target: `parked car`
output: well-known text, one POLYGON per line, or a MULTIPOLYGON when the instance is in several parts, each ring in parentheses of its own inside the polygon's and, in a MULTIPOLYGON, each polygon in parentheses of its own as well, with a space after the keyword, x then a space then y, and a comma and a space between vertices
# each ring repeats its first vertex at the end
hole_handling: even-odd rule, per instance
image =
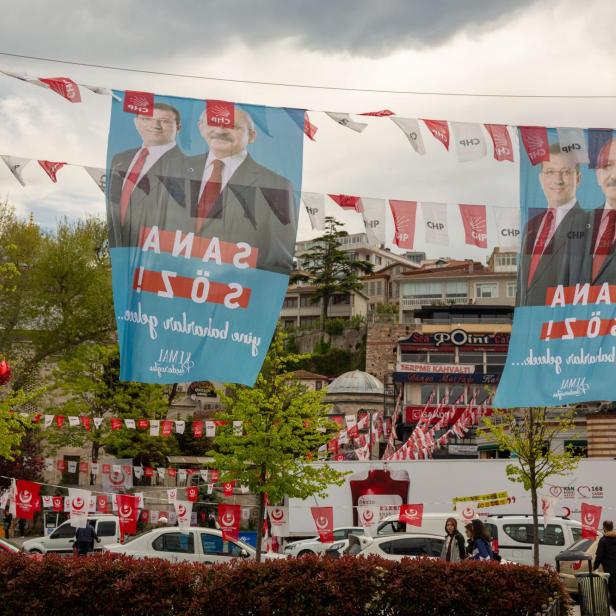
MULTIPOLYGON (((40 553, 71 554, 73 550, 75 540, 76 528, 70 525, 70 520, 66 520, 48 536, 38 537, 24 541, 22 550, 29 553, 40 553)), ((94 514, 88 517, 88 523, 92 525, 101 541, 94 544, 95 551, 101 551, 104 546, 119 543, 120 539, 119 519, 116 515, 104 514, 94 514)))
POLYGON ((285 556, 295 556, 300 557, 304 556, 324 553, 332 543, 347 540, 350 534, 360 535, 364 535, 364 529, 360 527, 341 527, 333 530, 334 541, 330 543, 322 543, 318 537, 312 537, 287 544, 284 549, 285 556))
MULTIPOLYGON (((400 560, 406 557, 416 558, 423 557, 440 558, 445 538, 436 534, 422 533, 407 534, 403 533, 397 533, 382 536, 372 537, 351 534, 348 539, 348 546, 341 551, 343 555, 363 556, 372 555, 377 555, 390 560, 400 560)), ((335 543, 331 545, 329 552, 337 551, 344 546, 335 543)))
MULTIPOLYGON (((256 551, 253 547, 242 541, 223 540, 221 530, 198 527, 191 527, 182 531, 176 527, 166 527, 151 530, 137 536, 122 544, 104 546, 104 550, 109 553, 116 554, 123 554, 137 558, 159 558, 171 561, 183 561, 205 563, 220 563, 229 562, 239 558, 255 559, 256 551)), ((280 555, 267 553, 263 555, 265 560, 284 558, 280 555)))
MULTIPOLYGON (((564 560, 560 562, 560 568, 559 577, 568 592, 573 595, 577 595, 578 591, 578 584, 574 574, 579 573, 586 573, 588 569, 588 561, 566 561, 564 560)), ((591 566, 591 570, 593 565, 600 537, 599 535, 596 539, 580 539, 571 545, 561 553, 573 551, 584 552, 592 559, 591 566)))
POLYGON ((17 553, 21 550, 17 547, 11 543, 3 539, 0 539, 0 554, 9 553, 17 553))

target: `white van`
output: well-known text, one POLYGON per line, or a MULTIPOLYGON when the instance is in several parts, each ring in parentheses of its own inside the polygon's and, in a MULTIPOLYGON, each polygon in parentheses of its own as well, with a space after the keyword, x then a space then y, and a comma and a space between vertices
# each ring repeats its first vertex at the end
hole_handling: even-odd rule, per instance
MULTIPOLYGON (((73 552, 75 540, 76 528, 70 525, 70 520, 66 520, 48 536, 33 538, 25 541, 22 548, 25 552, 34 553, 42 553, 69 554, 73 552)), ((95 542, 94 549, 100 551, 104 546, 119 543, 120 539, 119 519, 116 515, 104 514, 88 515, 88 523, 94 527, 97 534, 100 539, 100 543, 95 542)))
POLYGON ((377 528, 377 535, 383 535, 402 532, 411 533, 424 533, 440 535, 444 537, 446 533, 445 528, 447 518, 454 518, 457 522, 458 530, 464 534, 463 524, 455 512, 448 513, 424 513, 422 517, 422 522, 421 526, 412 526, 398 521, 398 514, 390 516, 383 519, 379 524, 377 528))

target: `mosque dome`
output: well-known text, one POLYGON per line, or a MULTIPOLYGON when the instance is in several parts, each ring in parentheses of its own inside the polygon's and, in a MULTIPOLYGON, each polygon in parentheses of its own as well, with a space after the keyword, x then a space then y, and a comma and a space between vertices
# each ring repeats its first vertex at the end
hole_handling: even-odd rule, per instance
POLYGON ((358 370, 354 370, 343 374, 338 377, 329 384, 327 388, 328 395, 333 394, 351 393, 354 394, 384 394, 384 387, 383 383, 371 374, 358 370))

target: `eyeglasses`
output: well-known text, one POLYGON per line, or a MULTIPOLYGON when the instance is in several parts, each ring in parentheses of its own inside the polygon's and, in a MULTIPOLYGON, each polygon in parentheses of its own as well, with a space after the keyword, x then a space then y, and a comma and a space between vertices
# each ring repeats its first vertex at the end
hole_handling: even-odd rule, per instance
POLYGON ((560 170, 552 169, 548 168, 541 171, 543 175, 549 178, 553 178, 557 176, 561 176, 564 178, 570 178, 576 173, 574 169, 568 169, 570 168, 560 170))

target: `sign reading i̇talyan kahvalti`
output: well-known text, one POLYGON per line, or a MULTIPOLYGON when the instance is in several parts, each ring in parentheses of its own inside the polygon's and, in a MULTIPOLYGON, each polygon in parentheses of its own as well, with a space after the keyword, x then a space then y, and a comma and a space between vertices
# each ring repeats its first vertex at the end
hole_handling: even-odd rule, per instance
POLYGON ((128 91, 114 93, 107 156, 106 192, 115 310, 120 350, 122 380, 157 383, 206 380, 254 384, 274 332, 292 266, 301 190, 304 111, 164 96, 128 91))
POLYGON ((517 303, 507 361, 494 401, 496 407, 521 407, 539 405, 555 406, 588 401, 616 399, 616 381, 613 376, 616 360, 616 257, 614 250, 616 215, 616 136, 613 130, 545 129, 529 127, 521 129, 520 176, 521 214, 523 234, 518 272, 517 303))

